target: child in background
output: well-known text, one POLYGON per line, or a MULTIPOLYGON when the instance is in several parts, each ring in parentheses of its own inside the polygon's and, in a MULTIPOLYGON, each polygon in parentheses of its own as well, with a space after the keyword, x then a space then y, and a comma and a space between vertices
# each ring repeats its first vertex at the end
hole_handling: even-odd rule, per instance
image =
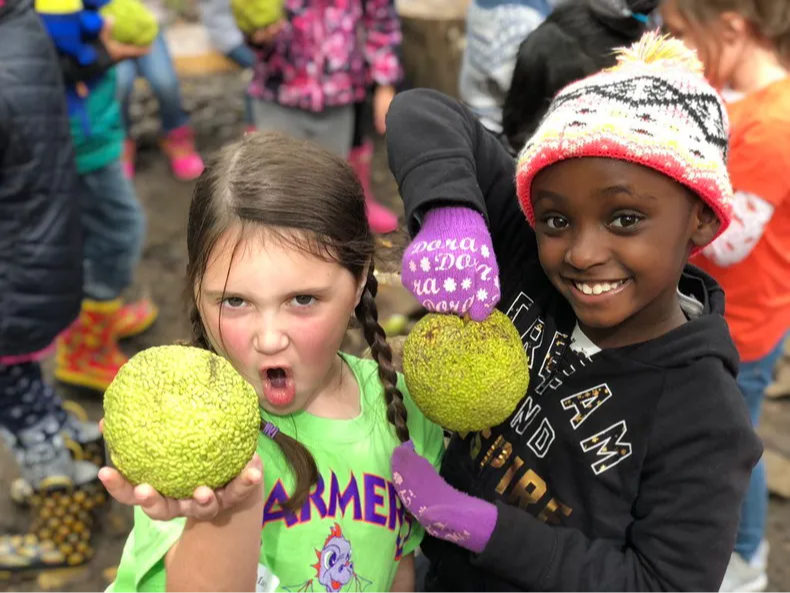
POLYGON ((124 136, 119 106, 116 96, 114 64, 121 60, 143 55, 149 49, 120 44, 111 38, 111 23, 105 23, 99 38, 92 41, 96 49, 97 60, 87 65, 80 65, 74 59, 60 56, 66 84, 66 98, 75 153, 78 178, 76 191, 81 202, 82 220, 84 276, 82 310, 77 320, 57 340, 55 376, 60 382, 101 391, 108 386, 127 359, 118 346, 119 339, 135 335, 147 329, 159 315, 156 306, 147 298, 124 304, 121 293, 132 284, 134 271, 140 259, 145 231, 144 214, 131 182, 123 174, 121 163, 124 136))
POLYGON ((373 231, 380 233, 388 233, 397 229, 399 223, 396 215, 376 202, 372 185, 372 172, 374 153, 374 148, 373 130, 376 126, 373 118, 371 98, 375 93, 374 89, 365 100, 354 102, 354 122, 352 142, 347 161, 359 179, 366 197, 366 201, 370 220, 375 220, 379 223, 373 231))
POLYGON ((223 490, 197 489, 192 500, 167 500, 146 485, 132 486, 114 470, 105 467, 99 477, 118 501, 139 506, 112 591, 214 590, 255 590, 256 568, 261 591, 328 590, 414 591, 413 554, 423 535, 399 501, 391 478, 390 457, 397 444, 411 438, 419 451, 438 466, 443 446, 442 430, 425 419, 409 398, 403 379, 392 367, 392 355, 377 319, 373 237, 365 216, 363 191, 349 166, 340 158, 312 144, 272 133, 252 133, 222 150, 197 183, 188 222, 188 271, 195 344, 224 355, 259 392, 262 422, 257 458, 223 490), (338 352, 352 314, 360 321, 375 362, 338 352))
MULTIPOLYGON (((201 20, 214 47, 243 70, 252 69, 255 63, 255 56, 251 48, 247 45, 241 32, 238 28, 233 17, 230 6, 230 0, 201 0, 200 5, 201 20)), ((254 127, 254 121, 252 111, 252 101, 249 93, 245 91, 245 119, 247 131, 252 131, 254 127)))
POLYGON ((650 34, 619 55, 618 66, 567 86, 555 97, 542 124, 524 147, 517 164, 466 108, 436 92, 420 90, 398 95, 389 114, 388 155, 405 203, 409 228, 416 237, 404 254, 403 280, 425 307, 485 319, 497 303, 518 329, 530 360, 531 380, 526 396, 506 422, 481 432, 454 436, 444 457, 441 475, 406 445, 393 455, 393 472, 402 500, 432 535, 422 546, 431 563, 427 590, 566 591, 716 590, 721 583, 735 538, 739 509, 761 448, 736 383, 738 357, 723 316, 724 294, 712 278, 687 264, 688 257, 706 246, 730 224, 732 192, 726 168, 728 130, 724 108, 717 93, 703 80, 701 63, 680 42, 650 34), (460 270, 441 265, 462 250, 473 264, 460 270))
MULTIPOLYGON (((105 448, 96 423, 84 421, 84 412, 72 402, 63 402, 43 376, 40 362, 57 336, 79 315, 83 294, 83 233, 80 215, 84 200, 84 179, 78 179, 64 82, 73 72, 69 65, 76 58, 58 55, 31 3, 24 0, 0 1, 0 249, 0 285, 2 320, 0 327, 0 433, 19 463, 21 477, 14 481, 10 490, 14 502, 23 502, 31 520, 26 533, 0 535, 0 580, 18 580, 87 564, 94 552, 91 536, 95 531, 95 513, 107 496, 97 476, 105 448)), ((96 62, 107 62, 140 51, 107 40, 107 45, 91 43, 96 62)))
POLYGON ((615 49, 633 44, 650 28, 649 17, 661 0, 579 0, 560 4, 517 48, 512 79, 505 89, 506 95, 501 103, 503 144, 515 156, 538 126, 554 96, 568 84, 615 64, 615 49))
MULTIPOLYGON (((383 134, 385 130, 385 116, 402 75, 398 52, 401 41, 400 23, 393 0, 364 0, 352 2, 345 0, 285 0, 285 20, 253 35, 251 41, 258 46, 258 57, 250 92, 254 99, 253 110, 256 129, 280 131, 295 137, 312 141, 344 158, 350 155, 354 130, 354 104, 365 99, 366 91, 374 82, 373 115, 376 130, 383 134)), ((371 228, 378 233, 387 233, 397 229, 397 217, 374 199, 369 191, 366 195, 366 209, 371 228)))
MULTIPOLYGON (((738 383, 756 427, 759 420, 764 392, 773 379, 774 366, 781 355, 784 339, 790 327, 790 81, 790 4, 785 0, 668 0, 661 6, 666 28, 700 53, 709 81, 724 92, 731 124, 729 171, 735 191, 733 223, 728 230, 693 261, 719 281, 727 296, 726 318, 741 359, 738 383)), ((734 552, 721 590, 726 591, 762 591, 767 585, 768 546, 765 537, 768 492, 763 462, 754 469, 744 505, 734 552)))
POLYGON ((466 46, 464 50, 459 79, 460 97, 488 130, 495 134, 502 134, 502 107, 511 83, 519 45, 546 17, 551 11, 551 3, 547 0, 475 0, 469 4, 466 21, 466 46))
POLYGON ((197 178, 203 170, 203 160, 195 148, 194 133, 189 123, 189 116, 182 107, 180 83, 172 61, 165 36, 164 17, 164 8, 159 0, 146 0, 146 5, 160 17, 159 33, 153 43, 148 54, 121 62, 117 67, 117 90, 126 137, 124 142, 123 169, 129 179, 134 178, 136 147, 135 140, 129 136, 130 128, 130 108, 135 79, 140 76, 147 80, 156 96, 158 103, 163 135, 161 147, 168 159, 172 172, 177 179, 188 181, 197 178))

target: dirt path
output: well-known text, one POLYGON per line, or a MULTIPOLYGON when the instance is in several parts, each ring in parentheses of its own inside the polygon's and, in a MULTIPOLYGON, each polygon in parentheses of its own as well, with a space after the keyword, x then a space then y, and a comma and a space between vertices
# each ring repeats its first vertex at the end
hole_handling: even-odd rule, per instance
MULTIPOLYGON (((143 151, 140 156, 137 190, 148 214, 148 240, 138 278, 139 287, 150 292, 161 308, 161 318, 148 333, 125 344, 124 348, 130 355, 141 349, 190 337, 183 305, 183 282, 186 258, 185 249, 186 215, 191 195, 191 186, 173 181, 157 152, 143 151)), ((14 585, 8 590, 25 591, 48 589, 72 591, 103 591, 108 584, 106 571, 117 564, 130 524, 130 515, 127 509, 113 508, 110 518, 104 521, 102 531, 97 534, 97 555, 89 567, 65 580, 54 579, 47 583, 28 582, 14 585)), ((790 503, 772 499, 770 510, 769 536, 771 543, 771 590, 790 590, 790 507, 790 503)), ((26 514, 14 507, 8 498, 6 488, 0 488, 0 532, 24 529, 27 521, 26 514)), ((400 208, 393 183, 380 150, 377 154, 374 182, 378 195, 394 207, 400 208)), ((404 312, 411 308, 413 301, 401 290, 383 287, 378 298, 383 319, 393 312, 404 312)), ((91 417, 98 419, 101 415, 101 401, 97 395, 62 389, 63 397, 76 400, 85 406, 91 417)), ((396 270, 398 263, 398 248, 406 237, 402 236, 385 241, 380 245, 385 269, 396 270)), ((0 449, 0 484, 8 484, 17 473, 4 448, 0 449)), ((215 147, 212 140, 203 138, 202 147, 205 153, 215 147)), ((359 352, 360 340, 352 338, 347 346, 359 352)))

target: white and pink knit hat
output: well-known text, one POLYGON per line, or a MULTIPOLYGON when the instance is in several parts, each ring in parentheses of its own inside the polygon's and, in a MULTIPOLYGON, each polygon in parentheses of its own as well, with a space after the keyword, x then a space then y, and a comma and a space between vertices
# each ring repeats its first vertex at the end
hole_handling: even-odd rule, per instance
POLYGON ((655 169, 688 187, 710 206, 721 221, 719 235, 729 225, 732 214, 732 190, 727 169, 727 157, 729 124, 724 104, 718 94, 703 78, 701 62, 679 41, 651 32, 630 48, 619 50, 617 66, 569 85, 556 96, 540 126, 520 153, 517 168, 517 191, 521 206, 531 225, 535 223, 530 196, 532 180, 539 171, 561 160, 582 157, 606 157, 634 162, 655 169))

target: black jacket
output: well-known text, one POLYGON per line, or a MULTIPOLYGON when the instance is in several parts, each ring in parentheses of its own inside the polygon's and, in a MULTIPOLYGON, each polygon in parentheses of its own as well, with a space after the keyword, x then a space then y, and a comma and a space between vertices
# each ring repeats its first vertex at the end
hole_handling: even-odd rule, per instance
POLYGON ((65 90, 58 57, 51 42, 29 0, 6 0, 0 8, 0 356, 28 354, 45 348, 78 314, 82 293, 82 252, 78 197, 75 192, 76 172, 65 100, 65 90))
POLYGON ((514 161, 464 106, 438 93, 422 90, 401 94, 392 105, 387 123, 390 164, 401 190, 411 231, 417 231, 424 210, 450 204, 466 205, 486 215, 500 269, 502 297, 498 307, 512 319, 530 356, 531 383, 525 398, 508 420, 493 429, 452 439, 441 472, 455 488, 497 504, 500 516, 485 551, 477 556, 449 543, 428 538, 423 547, 432 564, 427 583, 429 590, 501 591, 506 590, 717 591, 734 545, 741 503, 753 468, 763 449, 752 428, 736 381, 738 358, 723 316, 724 294, 712 278, 688 265, 678 289, 697 300, 697 312, 681 327, 646 343, 600 351, 590 357, 570 347, 576 321, 572 308, 548 280, 538 261, 536 238, 519 207, 514 190, 514 161))

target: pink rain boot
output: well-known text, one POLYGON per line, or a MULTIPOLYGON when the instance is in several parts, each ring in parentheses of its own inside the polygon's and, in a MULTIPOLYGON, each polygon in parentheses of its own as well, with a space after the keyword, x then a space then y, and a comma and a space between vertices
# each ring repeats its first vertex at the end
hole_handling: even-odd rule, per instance
POLYGON ((123 151, 121 159, 121 164, 124 175, 131 180, 135 177, 135 172, 136 142, 130 138, 126 138, 124 142, 123 151))
POLYGON ((194 135, 190 127, 185 125, 168 133, 161 143, 163 151, 168 157, 173 174, 179 179, 185 181, 194 180, 202 173, 204 166, 201 156, 196 152, 194 142, 194 135))
POLYGON ((351 148, 348 158, 348 162, 357 175, 362 185, 365 195, 367 217, 372 230, 376 233, 383 234, 395 231, 398 227, 398 217, 391 211, 374 200, 370 185, 371 165, 373 153, 373 143, 369 141, 364 141, 363 145, 351 148))

